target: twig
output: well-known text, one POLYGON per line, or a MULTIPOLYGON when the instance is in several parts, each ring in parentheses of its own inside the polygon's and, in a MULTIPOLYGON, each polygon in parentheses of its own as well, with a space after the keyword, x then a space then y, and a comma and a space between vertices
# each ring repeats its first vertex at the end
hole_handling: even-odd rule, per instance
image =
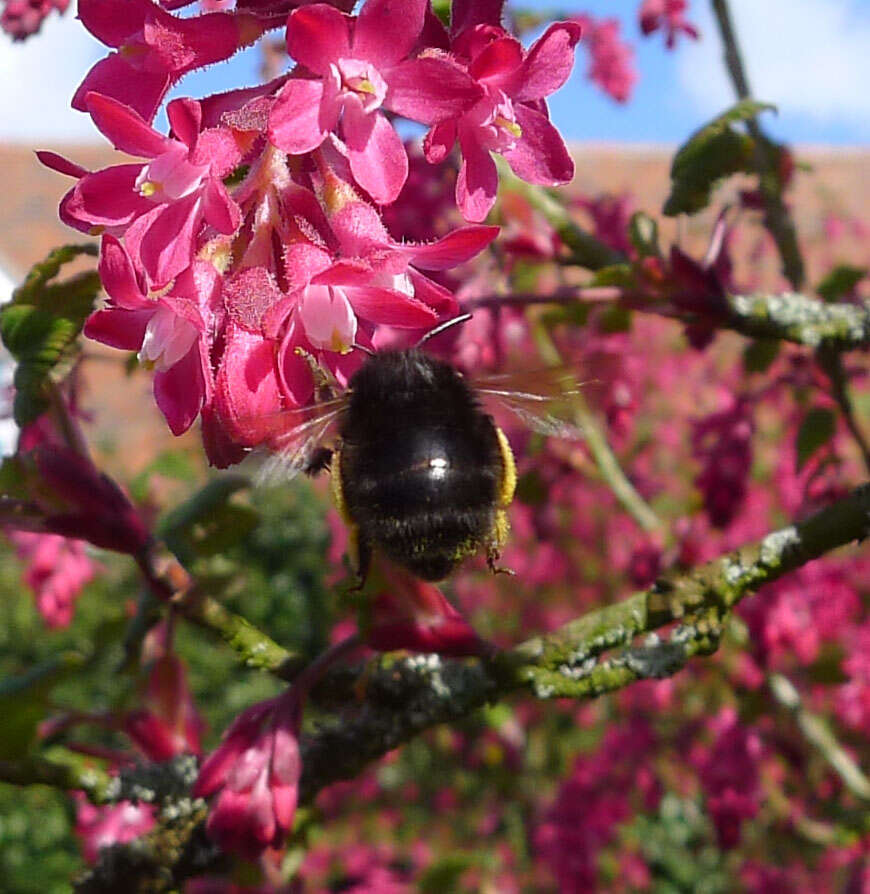
POLYGON ((829 349, 822 349, 817 354, 818 361, 827 374, 831 382, 831 391, 847 426, 861 453, 866 468, 870 473, 870 443, 857 421, 847 386, 847 381, 841 355, 837 352, 829 349))
MULTIPOLYGON (((752 338, 776 338, 817 349, 843 351, 870 348, 870 307, 845 303, 826 303, 799 293, 756 293, 723 296, 729 308, 725 318, 711 320, 711 325, 732 330, 752 338)), ((590 302, 613 302, 643 313, 653 313, 689 323, 702 321, 701 316, 675 308, 676 295, 668 296, 665 303, 653 299, 639 291, 608 286, 603 287, 564 286, 544 295, 523 293, 481 296, 468 303, 465 307, 496 306, 500 305, 563 304, 590 302)))
MULTIPOLYGON (((781 194, 781 185, 777 168, 776 149, 755 118, 747 121, 747 127, 755 143, 755 161, 759 176, 759 185, 765 208, 765 225, 773 237, 783 263, 783 271, 793 288, 801 289, 805 278, 804 265, 797 239, 795 227, 781 194)), ((746 99, 752 95, 743 64, 727 0, 712 0, 712 7, 724 46, 726 66, 739 99, 746 99)))
POLYGON ((837 773, 849 791, 862 801, 870 801, 870 780, 840 744, 823 719, 806 709, 797 690, 783 674, 775 673, 770 675, 768 682, 769 687, 776 700, 794 715, 798 726, 806 739, 818 750, 837 773))
MULTIPOLYGON (((663 528, 660 520, 637 491, 622 469, 606 437, 582 395, 578 393, 571 396, 571 405, 577 425, 602 477, 624 507, 645 531, 652 532, 663 528)), ((541 359, 550 366, 558 367, 563 360, 545 328, 540 322, 535 322, 532 329, 541 359)))

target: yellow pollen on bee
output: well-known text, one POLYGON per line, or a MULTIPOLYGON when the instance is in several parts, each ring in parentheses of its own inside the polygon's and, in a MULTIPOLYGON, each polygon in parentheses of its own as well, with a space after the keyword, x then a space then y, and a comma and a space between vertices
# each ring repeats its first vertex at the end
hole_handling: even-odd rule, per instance
POLYGON ((509 120, 501 116, 495 117, 495 124, 508 132, 517 139, 522 138, 522 129, 517 123, 509 120))

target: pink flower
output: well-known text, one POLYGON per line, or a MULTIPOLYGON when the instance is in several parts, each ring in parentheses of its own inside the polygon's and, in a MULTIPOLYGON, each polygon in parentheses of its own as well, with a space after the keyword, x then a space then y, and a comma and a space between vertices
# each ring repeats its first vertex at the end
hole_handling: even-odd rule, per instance
POLYGON ((675 45, 678 34, 682 32, 696 40, 699 36, 698 29, 685 18, 686 9, 688 5, 687 0, 643 0, 638 14, 641 30, 644 35, 648 35, 661 28, 665 29, 667 49, 672 49, 675 45))
POLYGON ((43 533, 59 534, 63 537, 86 540, 99 547, 137 556, 148 542, 149 534, 137 512, 119 486, 107 476, 98 472, 89 459, 66 447, 45 443, 19 456, 20 469, 24 476, 23 485, 33 497, 25 503, 11 498, 7 500, 5 523, 14 529, 43 533))
POLYGON ((165 761, 174 756, 187 753, 199 755, 201 751, 200 737, 205 724, 196 708, 188 682, 185 663, 171 651, 171 643, 165 641, 168 634, 165 623, 150 632, 146 640, 146 649, 150 640, 157 640, 157 654, 151 662, 146 686, 141 699, 141 708, 126 714, 123 720, 124 731, 150 761, 165 761))
POLYGON ((276 146, 294 155, 315 150, 340 123, 353 177, 378 204, 394 202, 407 178, 408 160, 400 138, 380 110, 385 107, 429 126, 466 110, 481 93, 470 77, 446 56, 429 54, 416 59, 406 59, 419 39, 428 3, 424 0, 367 0, 356 19, 341 14, 333 7, 321 4, 303 7, 290 14, 287 26, 287 52, 300 63, 299 77, 291 77, 280 92, 270 117, 269 137, 276 146))
POLYGON ((0 17, 0 28, 10 35, 14 41, 22 41, 34 34, 38 33, 45 18, 55 9, 60 13, 65 12, 69 4, 69 0, 6 0, 6 5, 0 17))
POLYGON ((151 159, 146 164, 125 164, 90 173, 51 153, 39 153, 40 160, 49 167, 78 178, 78 182, 62 200, 60 213, 63 221, 73 228, 92 234, 106 231, 117 236, 126 235, 127 250, 139 261, 154 286, 164 286, 191 264, 195 240, 204 224, 213 227, 218 233, 232 235, 241 223, 238 206, 228 195, 222 180, 240 159, 239 149, 229 132, 218 128, 201 132, 202 114, 200 103, 189 99, 174 100, 167 110, 174 137, 163 136, 146 123, 136 111, 110 97, 91 92, 87 97, 87 105, 97 127, 121 151, 151 159))
POLYGON ((364 619, 366 643, 372 648, 381 651, 404 649, 422 652, 437 652, 443 655, 459 656, 480 655, 487 647, 463 616, 447 600, 439 588, 410 574, 395 566, 388 566, 382 562, 378 566, 385 579, 385 587, 373 597, 364 619))
POLYGON ((110 299, 110 306, 90 314, 83 331, 90 338, 123 350, 138 350, 140 361, 156 370, 154 381, 155 399, 174 434, 178 435, 189 429, 211 392, 211 373, 206 332, 210 328, 215 308, 220 299, 220 277, 213 264, 197 260, 179 276, 168 291, 155 294, 145 288, 143 275, 137 273, 127 252, 113 236, 107 235, 103 237, 99 267, 101 279, 110 299))
POLYGON ((517 176, 530 183, 551 186, 567 182, 573 177, 574 165, 561 137, 548 118, 545 98, 564 84, 573 67, 574 47, 581 37, 581 27, 575 22, 554 23, 527 52, 518 41, 496 25, 474 24, 453 35, 452 50, 483 90, 483 95, 468 111, 437 124, 429 132, 423 145, 427 159, 434 164, 442 161, 458 139, 462 155, 462 163, 456 186, 456 201, 465 218, 472 221, 482 221, 494 203, 498 184, 497 169, 491 153, 496 152, 504 156, 517 176))
POLYGON ((634 66, 634 51, 630 44, 621 40, 620 33, 621 24, 618 18, 597 19, 586 14, 575 17, 575 21, 581 24, 590 56, 590 62, 586 76, 617 102, 624 103, 629 100, 634 86, 638 78, 638 73, 634 66))
POLYGON ((203 764, 193 790, 194 797, 207 797, 219 791, 216 803, 212 807, 207 823, 207 832, 225 850, 253 860, 270 846, 279 846, 291 827, 296 807, 301 766, 298 742, 302 706, 296 690, 290 689, 283 695, 255 705, 239 715, 224 735, 222 742, 203 764))
POLYGON ((9 535, 20 558, 28 563, 24 575, 24 583, 34 592, 38 611, 49 628, 67 627, 72 620, 75 603, 83 588, 94 576, 99 567, 88 557, 83 543, 54 534, 44 534, 13 530, 9 535))
POLYGON ((263 31, 255 16, 219 12, 182 19, 174 17, 149 0, 79 0, 78 15, 85 27, 99 40, 117 50, 93 66, 73 96, 72 107, 82 111, 89 111, 88 94, 92 92, 103 94, 133 109, 146 121, 151 121, 170 87, 190 71, 227 59, 242 47, 254 41, 263 31))
POLYGON ((99 856, 99 851, 114 844, 127 843, 143 835, 152 829, 156 821, 155 816, 156 810, 155 805, 122 801, 112 805, 97 806, 90 803, 82 793, 76 792, 76 822, 75 831, 81 840, 84 857, 90 863, 95 863, 99 856))
POLYGON ((715 736, 712 746, 693 756, 693 762, 698 768, 700 779, 707 796, 707 805, 715 825, 720 847, 727 849, 736 847, 739 842, 743 822, 755 816, 759 809, 761 801, 760 763, 763 755, 762 742, 756 732, 740 723, 733 708, 724 708, 709 722, 715 736))
POLYGON ((736 515, 745 497, 752 460, 752 438, 754 426, 749 402, 722 389, 721 397, 726 406, 722 409, 694 422, 692 437, 693 452, 702 462, 702 470, 695 480, 703 494, 705 508, 712 524, 717 527, 727 527, 736 515))

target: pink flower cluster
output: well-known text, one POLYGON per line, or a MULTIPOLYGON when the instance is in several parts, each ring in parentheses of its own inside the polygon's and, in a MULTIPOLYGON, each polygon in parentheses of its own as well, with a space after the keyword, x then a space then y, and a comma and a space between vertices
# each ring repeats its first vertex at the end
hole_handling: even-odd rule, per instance
POLYGON ((24 582, 34 593, 37 609, 49 628, 60 628, 68 626, 72 619, 76 600, 84 587, 95 575, 97 566, 87 554, 84 544, 78 540, 71 540, 56 534, 45 534, 22 531, 14 531, 9 534, 18 555, 27 565, 24 575, 24 582))
POLYGON ((615 101, 621 103, 628 102, 635 84, 638 79, 638 73, 634 65, 634 52, 632 46, 621 38, 621 24, 618 18, 597 19, 587 13, 574 18, 581 25, 590 57, 586 76, 615 101))
POLYGON ((16 41, 22 41, 34 34, 38 33, 43 22, 52 11, 65 12, 69 5, 69 0, 5 0, 5 4, 0 15, 0 28, 12 37, 16 41))
POLYGON ((306 404, 314 390, 309 365, 298 356, 303 349, 344 382, 360 362, 353 345, 371 345, 378 326, 420 331, 457 312, 454 296, 425 273, 461 265, 487 246, 498 229, 476 225, 457 228, 434 243, 397 242, 387 231, 376 207, 397 201, 409 176, 408 155, 391 122, 397 115, 430 127, 423 153, 430 164, 444 163, 456 143, 462 159, 455 187, 456 202, 467 221, 482 222, 495 201, 498 177, 494 154, 502 155, 518 176, 534 184, 553 185, 571 180, 574 163, 547 115, 546 98, 568 79, 581 29, 575 22, 554 23, 528 51, 500 25, 501 3, 457 0, 449 30, 433 15, 428 0, 366 0, 357 16, 346 14, 347 3, 237 3, 235 9, 179 18, 170 13, 180 2, 80 0, 80 19, 112 52, 89 72, 73 99, 115 148, 143 160, 91 172, 50 152, 39 153, 42 162, 77 181, 61 202, 61 218, 74 229, 103 236, 99 269, 109 301, 86 322, 86 335, 120 349, 136 351, 141 362, 153 368, 155 399, 174 433, 182 433, 201 415, 205 445, 212 462, 221 467, 239 459, 245 448, 270 440, 276 412, 306 404), (150 125, 169 88, 191 70, 220 61, 286 20, 286 47, 296 67, 263 87, 168 103, 169 135, 150 125))
POLYGON ((685 18, 689 0, 643 0, 638 14, 641 30, 644 35, 648 35, 659 29, 663 29, 666 36, 666 45, 668 49, 673 49, 676 44, 677 37, 680 33, 697 40, 699 36, 699 30, 685 18))

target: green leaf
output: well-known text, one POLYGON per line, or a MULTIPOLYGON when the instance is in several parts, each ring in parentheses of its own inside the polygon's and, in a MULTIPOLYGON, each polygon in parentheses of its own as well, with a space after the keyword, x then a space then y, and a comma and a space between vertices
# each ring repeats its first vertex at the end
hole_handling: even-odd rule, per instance
POLYGON ((804 418, 797 434, 796 446, 797 458, 797 472, 801 469, 813 454, 833 437, 836 427, 836 418, 834 412, 827 408, 813 407, 804 418))
POLYGON ((0 715, 3 719, 3 733, 0 737, 0 759, 15 759, 26 755, 31 749, 36 740, 37 726, 46 714, 46 700, 53 686, 78 671, 84 663, 84 658, 76 652, 66 652, 32 668, 26 674, 0 681, 0 715))
POLYGON ((13 294, 12 301, 0 308, 0 339, 18 362, 13 381, 16 391, 13 411, 16 423, 23 427, 38 417, 47 408, 49 383, 62 380, 68 372, 74 359, 77 339, 101 286, 96 271, 80 273, 63 282, 51 283, 62 266, 82 254, 96 254, 95 245, 78 246, 65 246, 54 251, 43 261, 33 267, 22 285, 13 294))
POLYGON ((151 463, 130 482, 129 489, 134 499, 138 501, 144 500, 147 496, 149 482, 152 476, 156 475, 184 482, 192 482, 196 476, 196 471, 190 458, 185 452, 178 450, 164 450, 151 463))
POLYGON ((625 288, 629 288, 635 286, 635 278, 633 268, 629 263, 605 266, 596 271, 590 283, 591 286, 616 286, 625 288))
POLYGON ((712 189, 720 179, 735 173, 752 171, 755 143, 751 136, 735 129, 731 125, 757 117, 760 112, 774 107, 768 104, 747 99, 739 102, 694 133, 675 155, 671 170, 671 191, 663 210, 666 215, 675 216, 681 213, 694 213, 706 207, 710 200, 712 189))
POLYGON ((640 258, 653 257, 660 257, 661 253, 658 240, 659 236, 658 223, 651 217, 644 212, 638 211, 631 216, 629 227, 629 237, 640 258))
POLYGON ((47 255, 45 259, 35 264, 28 273, 22 285, 13 292, 12 303, 20 304, 35 303, 38 299, 48 282, 53 279, 64 265, 83 255, 96 257, 98 253, 98 246, 92 242, 82 244, 68 244, 54 249, 47 255))
POLYGON ((480 858, 473 853, 465 852, 454 852, 442 857, 427 868, 420 879, 418 885, 418 890, 423 894, 439 894, 446 891, 457 891, 461 876, 469 869, 479 863, 480 858))
POLYGON ((256 510, 245 505, 227 503, 219 507, 207 517, 202 519, 190 530, 189 535, 195 553, 200 557, 220 555, 241 541, 259 524, 260 516, 256 510))
POLYGON ((816 286, 816 291, 825 301, 834 302, 850 294, 861 280, 868 274, 868 268, 855 266, 847 264, 840 264, 832 269, 816 286))
POLYGON ((781 342, 776 339, 755 339, 748 344, 743 353, 743 363, 746 373, 763 373, 769 368, 780 352, 781 342))
POLYGON ((600 332, 608 334, 631 331, 632 323, 632 313, 629 309, 616 305, 611 305, 604 310, 596 319, 597 328, 600 332))
POLYGON ((433 0, 432 5, 432 9, 437 18, 446 26, 449 26, 451 10, 451 0, 433 0))

